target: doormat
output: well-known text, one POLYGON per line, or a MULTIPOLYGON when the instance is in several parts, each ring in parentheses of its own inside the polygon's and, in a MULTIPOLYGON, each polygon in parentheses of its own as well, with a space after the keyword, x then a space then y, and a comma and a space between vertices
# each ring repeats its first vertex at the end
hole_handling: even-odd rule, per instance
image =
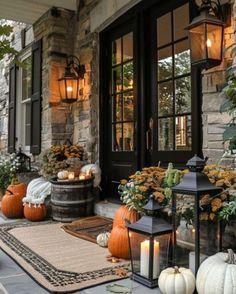
POLYGON ((111 231, 112 227, 112 219, 98 216, 92 216, 94 217, 89 217, 79 220, 73 221, 72 223, 63 225, 62 228, 68 233, 72 235, 86 240, 91 242, 96 243, 97 236, 101 233, 109 231, 111 231))
POLYGON ((3 251, 5 252, 25 270, 34 280, 51 293, 70 293, 108 282, 121 279, 119 273, 122 268, 129 269, 129 261, 124 261, 117 263, 110 263, 106 258, 109 254, 108 250, 93 243, 80 238, 76 238, 61 229, 61 223, 49 223, 37 225, 17 224, 0 225, 0 245, 3 251))

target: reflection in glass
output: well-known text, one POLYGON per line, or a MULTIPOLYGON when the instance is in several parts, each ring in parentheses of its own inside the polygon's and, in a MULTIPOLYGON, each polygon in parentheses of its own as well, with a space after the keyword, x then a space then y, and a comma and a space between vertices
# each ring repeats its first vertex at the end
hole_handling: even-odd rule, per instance
POLYGON ((191 48, 194 48, 194 50, 191 50, 191 56, 192 62, 195 62, 197 60, 201 60, 205 58, 206 58, 205 49, 205 43, 204 45, 205 35, 204 24, 202 24, 197 27, 190 30, 190 39, 191 45, 190 43, 191 48))
POLYGON ((113 151, 122 151, 123 142, 122 141, 122 124, 114 124, 113 127, 113 151))
POLYGON ((218 44, 221 44, 222 34, 221 27, 219 26, 207 24, 207 41, 208 58, 216 59, 220 60, 221 58, 221 50, 219 50, 220 45, 218 44))
POLYGON ((158 134, 159 134, 158 143, 158 147, 159 151, 168 151, 173 150, 174 145, 173 142, 173 118, 162 118, 164 119, 159 119, 158 134))
POLYGON ((123 62, 127 61, 128 60, 133 59, 133 34, 131 31, 130 33, 124 36, 123 37, 123 62))
POLYGON ((112 71, 112 90, 113 88, 112 92, 114 93, 119 92, 122 90, 121 79, 121 66, 119 66, 115 67, 112 71))
POLYGON ((123 120, 126 121, 132 121, 134 117, 134 107, 133 92, 131 91, 123 94, 123 120))
POLYGON ((172 81, 168 81, 170 82, 164 82, 159 84, 158 87, 158 98, 159 96, 158 103, 158 116, 164 116, 169 114, 173 114, 173 90, 172 81))
POLYGON ((188 40, 186 40, 181 42, 180 42, 175 45, 175 76, 185 74, 190 73, 191 69, 190 52, 188 40))
POLYGON ((176 140, 176 145, 175 149, 178 150, 191 150, 192 143, 191 136, 191 117, 190 115, 188 116, 180 116, 175 118, 176 140))
POLYGON ((186 113, 187 112, 191 112, 191 79, 189 75, 188 77, 182 78, 177 79, 175 82, 175 110, 176 114, 186 113))
POLYGON ((31 98, 31 66, 32 62, 31 60, 31 56, 24 60, 24 67, 22 67, 22 100, 27 100, 25 99, 31 98))
POLYGON ((167 44, 171 42, 171 13, 168 13, 157 19, 157 47, 160 47, 167 44))
POLYGON ((112 63, 113 65, 121 63, 121 38, 120 38, 116 40, 112 43, 112 63))
POLYGON ((123 151, 133 151, 133 140, 134 128, 134 124, 132 123, 124 123, 123 126, 123 151))
POLYGON ((123 90, 132 89, 133 89, 133 62, 129 62, 123 65, 123 90))
POLYGON ((174 40, 177 40, 183 38, 187 36, 187 30, 185 30, 185 29, 189 23, 189 4, 186 4, 174 10, 173 16, 174 20, 174 40))
POLYGON ((113 121, 121 121, 122 119, 122 97, 121 95, 117 95, 113 97, 113 121))
POLYGON ((172 61, 172 51, 171 46, 167 47, 166 47, 160 50, 158 50, 158 81, 164 80, 170 78, 172 75, 173 62, 172 61))

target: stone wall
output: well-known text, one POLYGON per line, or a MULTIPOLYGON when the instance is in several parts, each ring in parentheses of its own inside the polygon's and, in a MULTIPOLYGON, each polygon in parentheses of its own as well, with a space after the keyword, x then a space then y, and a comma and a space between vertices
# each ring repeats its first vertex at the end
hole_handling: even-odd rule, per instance
MULTIPOLYGON (((5 56, 3 60, 0 61, 0 154, 3 154, 7 152, 8 138, 8 108, 9 86, 9 65, 11 61, 12 60, 8 57, 10 56, 5 56)), ((21 43, 21 30, 27 27, 26 25, 18 22, 1 20, 0 25, 8 24, 12 26, 13 28, 13 32, 9 37, 12 42, 12 46, 18 51, 22 50, 21 43)))
MULTIPOLYGON (((203 155, 209 157, 209 163, 213 162, 215 163, 221 159, 224 152, 227 148, 227 144, 223 144, 223 134, 225 126, 227 125, 231 118, 228 113, 220 113, 220 105, 224 102, 224 97, 220 93, 222 87, 225 83, 225 68, 232 64, 232 56, 229 49, 224 55, 224 58, 222 64, 207 71, 202 71, 202 87, 203 101, 202 106, 203 138, 203 155)), ((225 29, 224 40, 224 48, 228 48, 234 41, 234 33, 233 26, 234 20, 232 17, 231 23, 233 24, 225 29)), ((229 157, 223 160, 225 164, 231 164, 232 158, 229 157)))

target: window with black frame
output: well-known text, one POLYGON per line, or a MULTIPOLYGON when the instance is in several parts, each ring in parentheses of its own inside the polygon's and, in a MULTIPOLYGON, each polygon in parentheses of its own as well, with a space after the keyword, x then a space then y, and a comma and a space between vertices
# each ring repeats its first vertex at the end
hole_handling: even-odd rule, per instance
POLYGON ((184 5, 157 18, 157 88, 158 110, 158 151, 190 151, 192 148, 192 135, 191 124, 192 116, 191 93, 191 67, 189 43, 187 33, 185 29, 189 22, 189 4, 184 5))

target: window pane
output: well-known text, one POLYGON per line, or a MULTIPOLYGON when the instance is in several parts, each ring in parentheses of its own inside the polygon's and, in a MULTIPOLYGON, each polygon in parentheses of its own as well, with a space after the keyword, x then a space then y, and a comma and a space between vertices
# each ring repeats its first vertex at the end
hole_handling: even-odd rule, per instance
POLYGON ((174 40, 178 40, 179 39, 187 36, 187 30, 185 30, 185 29, 189 23, 189 5, 187 4, 184 5, 174 10, 174 15, 173 13, 174 21, 174 40))
POLYGON ((164 82, 159 84, 158 87, 158 98, 159 96, 158 103, 158 116, 163 116, 171 114, 173 114, 173 92, 172 81, 168 81, 170 82, 164 82))
POLYGON ((132 89, 133 89, 133 62, 130 62, 123 65, 123 90, 132 89))
POLYGON ((133 59, 133 34, 132 32, 128 34, 123 37, 123 62, 127 61, 128 60, 133 59))
POLYGON ((190 73, 191 69, 190 53, 189 44, 188 40, 185 40, 185 41, 177 43, 175 46, 175 76, 184 74, 189 73, 190 73))
POLYGON ((112 43, 112 63, 113 65, 121 63, 121 38, 120 38, 116 40, 112 43))
POLYGON ((176 100, 175 104, 176 114, 186 113, 187 112, 191 112, 191 80, 190 75, 189 77, 181 78, 176 80, 175 83, 175 90, 176 100))
POLYGON ((114 124, 113 127, 113 151, 122 151, 122 124, 114 124))
POLYGON ((25 100, 31 97, 31 56, 24 60, 24 66, 22 68, 22 100, 25 100))
POLYGON ((115 67, 112 71, 112 86, 113 84, 112 89, 112 93, 120 92, 122 90, 121 79, 121 66, 119 66, 115 67))
POLYGON ((123 113, 123 120, 126 121, 132 121, 134 118, 134 107, 133 92, 126 92, 128 93, 124 93, 123 98, 123 108, 124 106, 123 113))
POLYGON ((31 110, 30 103, 26 103, 25 106, 25 144, 26 146, 30 146, 30 141, 31 133, 30 135, 31 127, 31 110))
POLYGON ((168 13, 157 19, 157 47, 159 47, 167 44, 171 42, 171 13, 168 13))
POLYGON ((113 121, 122 121, 122 97, 121 95, 117 95, 113 97, 113 121))
POLYGON ((132 123, 124 123, 123 126, 124 137, 123 138, 123 150, 126 151, 133 151, 133 142, 134 128, 134 124, 132 123))
POLYGON ((162 118, 164 119, 159 119, 158 134, 159 132, 158 145, 158 149, 161 151, 169 151, 173 150, 174 145, 173 140, 173 118, 162 118))
POLYGON ((191 137, 191 116, 179 116, 181 117, 176 117, 176 123, 175 121, 176 127, 176 150, 191 150, 191 144, 192 146, 191 137))
POLYGON ((208 57, 213 59, 217 59, 220 60, 221 58, 221 50, 219 50, 221 42, 222 36, 222 31, 220 26, 212 25, 208 24, 207 27, 207 41, 208 57))
POLYGON ((158 50, 158 81, 164 80, 170 78, 172 75, 173 64, 172 57, 172 50, 171 46, 167 47, 163 48, 165 49, 158 50))

